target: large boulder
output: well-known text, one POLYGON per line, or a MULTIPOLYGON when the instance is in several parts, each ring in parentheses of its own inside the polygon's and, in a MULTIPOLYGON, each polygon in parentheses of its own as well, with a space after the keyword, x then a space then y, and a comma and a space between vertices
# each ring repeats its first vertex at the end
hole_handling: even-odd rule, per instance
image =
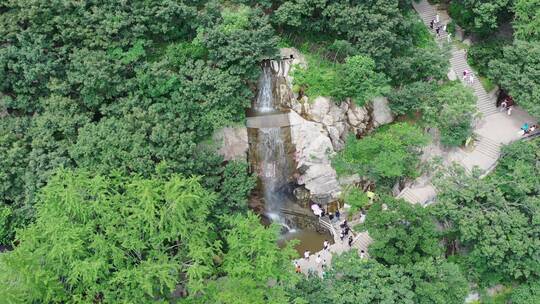
POLYGON ((372 102, 373 114, 372 112, 373 120, 373 126, 376 127, 389 123, 393 121, 393 116, 389 106, 388 98, 384 97, 375 97, 372 102))
POLYGON ((329 157, 335 152, 327 131, 322 123, 307 120, 293 111, 290 112, 291 130, 291 138, 292 142, 296 148, 296 162, 300 172, 297 184, 304 185, 306 189, 310 191, 311 199, 322 204, 327 204, 338 199, 340 192, 340 188, 337 179, 337 174, 331 165, 329 157))
POLYGON ((248 143, 248 139, 247 128, 243 127, 225 127, 215 132, 213 137, 214 141, 218 144, 218 153, 223 156, 225 161, 234 160, 247 159, 248 143))

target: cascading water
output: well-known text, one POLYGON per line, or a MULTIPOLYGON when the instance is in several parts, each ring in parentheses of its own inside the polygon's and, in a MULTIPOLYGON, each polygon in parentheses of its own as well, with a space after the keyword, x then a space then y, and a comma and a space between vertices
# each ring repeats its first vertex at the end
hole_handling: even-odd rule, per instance
MULTIPOLYGON (((286 201, 288 200, 285 187, 289 182, 293 172, 293 165, 288 152, 288 146, 286 141, 289 131, 287 127, 276 127, 274 128, 262 128, 258 129, 256 150, 258 157, 258 173, 261 183, 261 190, 265 203, 266 215, 273 221, 279 223, 290 231, 292 226, 285 222, 281 214, 281 209, 286 201)), ((265 62, 262 67, 263 70, 259 80, 259 90, 253 108, 255 115, 261 115, 279 111, 278 106, 274 99, 275 71, 272 66, 272 62, 265 62)))
MULTIPOLYGON (((327 234, 321 234, 313 230, 306 229, 306 216, 311 221, 315 220, 311 212, 296 204, 292 191, 296 184, 293 177, 295 170, 295 164, 293 160, 293 148, 290 138, 290 126, 278 127, 251 128, 250 134, 250 157, 259 178, 259 190, 264 202, 264 216, 273 222, 281 225, 288 232, 282 235, 283 242, 293 239, 301 240, 296 247, 299 252, 306 250, 319 250, 324 240, 332 238, 327 234), (299 223, 299 218, 303 218, 303 224, 299 223)), ((273 115, 282 113, 280 106, 286 102, 288 98, 293 98, 291 89, 287 84, 286 76, 290 65, 282 61, 265 61, 262 65, 262 71, 258 84, 258 92, 250 113, 253 116, 260 117, 271 125, 273 115)))

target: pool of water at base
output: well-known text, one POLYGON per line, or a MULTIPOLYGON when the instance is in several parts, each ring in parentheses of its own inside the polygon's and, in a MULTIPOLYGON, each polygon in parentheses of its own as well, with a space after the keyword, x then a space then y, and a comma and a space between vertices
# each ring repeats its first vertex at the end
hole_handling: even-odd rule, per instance
POLYGON ((323 249, 323 243, 326 239, 332 244, 334 243, 333 238, 330 233, 319 233, 315 231, 309 230, 294 230, 286 233, 282 235, 282 237, 278 243, 278 244, 282 249, 290 240, 297 240, 301 241, 295 246, 296 251, 298 252, 300 257, 302 257, 305 251, 308 250, 312 253, 314 253, 323 249))

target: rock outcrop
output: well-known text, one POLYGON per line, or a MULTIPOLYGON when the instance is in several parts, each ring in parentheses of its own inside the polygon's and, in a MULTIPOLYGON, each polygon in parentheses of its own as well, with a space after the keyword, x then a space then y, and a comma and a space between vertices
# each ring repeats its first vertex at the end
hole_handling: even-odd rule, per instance
POLYGON ((248 138, 247 129, 244 127, 225 127, 215 132, 213 137, 214 141, 218 144, 218 153, 223 156, 226 161, 232 160, 247 159, 248 143, 248 138))
POLYGON ((391 111, 389 107, 388 100, 386 97, 376 97, 372 102, 373 114, 372 112, 373 118, 373 127, 375 128, 382 125, 389 123, 393 121, 393 116, 391 111))
POLYGON ((335 152, 344 149, 346 137, 351 133, 361 135, 368 132, 374 127, 391 122, 393 118, 386 98, 376 98, 368 106, 358 107, 350 99, 339 104, 327 97, 317 96, 311 101, 305 96, 300 96, 293 91, 291 72, 298 66, 305 68, 308 64, 303 55, 297 50, 293 48, 284 48, 280 50, 281 58, 287 58, 279 62, 273 63, 273 69, 285 80, 276 82, 276 90, 281 102, 281 106, 290 110, 289 117, 292 142, 296 149, 295 154, 298 172, 298 184, 303 185, 310 193, 312 200, 324 204, 329 203, 338 199, 341 191, 336 172, 332 167, 330 159, 335 152))

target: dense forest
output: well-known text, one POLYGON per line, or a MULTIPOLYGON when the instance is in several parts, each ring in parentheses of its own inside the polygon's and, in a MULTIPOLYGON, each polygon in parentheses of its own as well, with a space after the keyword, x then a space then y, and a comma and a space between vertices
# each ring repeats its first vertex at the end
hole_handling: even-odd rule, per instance
MULTIPOLYGON (((0 299, 8 303, 463 303, 471 289, 483 290, 499 283, 505 288, 498 298, 482 295, 483 303, 540 303, 540 140, 520 141, 504 147, 497 167, 484 178, 479 171, 422 162, 422 149, 433 140, 426 129, 437 128, 442 146, 458 149, 473 136, 476 97, 470 88, 448 79, 450 44, 439 46, 408 0, 260 0, 223 0, 43 1, 12 0, 0 2, 0 246, 7 251, 0 253, 0 299), (350 135, 344 149, 331 158, 338 175, 359 174, 376 186, 378 199, 368 210, 366 221, 354 230, 368 230, 373 240, 366 260, 351 252, 336 257, 324 277, 296 275, 292 260, 297 257, 293 242, 280 249, 278 225, 263 226, 258 215, 248 209, 248 198, 257 184, 246 160, 226 161, 217 151, 211 135, 224 126, 243 125, 257 88, 261 60, 278 58, 281 47, 296 47, 307 57, 308 67, 294 69, 294 90, 309 97, 328 96, 338 104, 351 100, 358 106, 365 106, 376 96, 387 96, 391 111, 399 120, 362 137, 350 135), (392 187, 436 169, 437 202, 425 208, 392 196, 392 187)), ((540 118, 540 0, 439 0, 453 20, 447 27, 451 33, 458 28, 473 39, 467 58, 486 87, 499 87, 512 96, 516 103, 535 118, 540 118), (499 34, 504 26, 512 28, 509 35, 499 34)), ((355 188, 343 197, 356 210, 369 208, 364 193, 355 188)))

